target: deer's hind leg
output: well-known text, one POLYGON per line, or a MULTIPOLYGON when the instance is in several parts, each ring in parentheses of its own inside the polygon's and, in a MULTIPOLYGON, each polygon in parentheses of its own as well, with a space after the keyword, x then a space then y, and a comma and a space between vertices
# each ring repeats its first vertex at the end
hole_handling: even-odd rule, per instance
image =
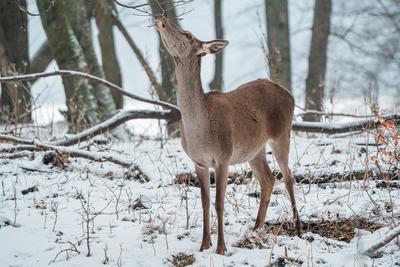
POLYGON ((286 134, 288 135, 283 135, 271 143, 272 152, 276 159, 283 176, 283 180, 290 199, 292 208, 295 225, 298 236, 300 236, 301 226, 301 221, 300 221, 296 204, 293 182, 294 179, 288 166, 288 160, 290 144, 290 134, 286 134))
POLYGON ((274 186, 275 180, 271 171, 267 163, 265 153, 265 148, 257 154, 255 158, 250 161, 248 161, 255 175, 259 182, 261 189, 261 195, 259 208, 254 230, 258 228, 264 224, 268 206, 270 201, 270 197, 274 186))

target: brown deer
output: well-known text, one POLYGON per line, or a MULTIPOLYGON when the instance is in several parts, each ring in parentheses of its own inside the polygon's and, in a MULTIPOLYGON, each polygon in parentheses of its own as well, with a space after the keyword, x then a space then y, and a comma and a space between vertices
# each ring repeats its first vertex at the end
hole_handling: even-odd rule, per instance
POLYGON ((155 26, 159 32, 166 49, 173 58, 175 63, 179 105, 181 110, 181 121, 182 147, 194 163, 196 172, 200 183, 203 212, 203 236, 200 251, 208 249, 211 245, 209 209, 210 205, 210 185, 209 168, 214 168, 216 176, 216 197, 215 206, 218 224, 218 241, 216 253, 224 255, 226 249, 223 228, 224 197, 227 185, 228 166, 248 161, 261 187, 261 199, 254 230, 264 224, 268 205, 274 184, 274 177, 266 161, 265 145, 268 140, 281 170, 291 203, 297 232, 299 236, 301 225, 298 215, 293 187, 293 178, 288 165, 291 125, 294 108, 294 99, 290 92, 281 86, 269 80, 261 79, 249 82, 232 91, 225 93, 213 92, 204 94, 200 75, 201 69, 201 57, 207 54, 214 54, 220 52, 229 42, 224 40, 217 40, 206 42, 200 41, 189 32, 181 29, 169 19, 161 16, 156 16, 154 22, 155 26))

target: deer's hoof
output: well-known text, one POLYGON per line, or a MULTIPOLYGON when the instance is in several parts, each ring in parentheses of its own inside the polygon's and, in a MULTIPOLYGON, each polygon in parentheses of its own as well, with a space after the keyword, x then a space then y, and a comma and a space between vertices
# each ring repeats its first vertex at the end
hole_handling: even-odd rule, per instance
POLYGON ((207 241, 202 241, 202 243, 200 249, 201 253, 204 249, 205 250, 209 249, 212 245, 211 241, 209 240, 207 241))
POLYGON ((220 255, 225 255, 226 249, 225 245, 218 245, 217 248, 216 253, 220 255))

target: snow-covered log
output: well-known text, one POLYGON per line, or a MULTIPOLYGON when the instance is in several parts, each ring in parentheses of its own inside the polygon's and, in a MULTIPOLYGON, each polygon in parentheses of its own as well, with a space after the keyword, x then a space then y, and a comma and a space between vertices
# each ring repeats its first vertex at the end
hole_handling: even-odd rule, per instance
POLYGON ((95 136, 109 131, 117 127, 127 121, 134 119, 161 119, 169 121, 174 115, 168 110, 164 111, 144 110, 121 110, 121 111, 109 119, 99 124, 94 126, 74 135, 68 137, 51 143, 55 145, 66 146, 73 145, 87 140, 95 136))
MULTIPOLYGON (((334 134, 351 132, 358 131, 366 130, 375 128, 382 124, 381 122, 373 119, 367 119, 365 120, 361 120, 352 122, 344 123, 334 123, 312 122, 293 122, 292 127, 294 131, 310 132, 317 133, 334 134)), ((393 120, 397 122, 400 121, 400 114, 394 114, 392 115, 387 115, 382 117, 388 120, 393 120)))
POLYGON ((400 225, 398 225, 398 226, 389 231, 389 232, 375 243, 362 251, 361 254, 371 257, 375 257, 376 255, 377 250, 388 244, 390 242, 395 238, 399 236, 400 234, 400 225))

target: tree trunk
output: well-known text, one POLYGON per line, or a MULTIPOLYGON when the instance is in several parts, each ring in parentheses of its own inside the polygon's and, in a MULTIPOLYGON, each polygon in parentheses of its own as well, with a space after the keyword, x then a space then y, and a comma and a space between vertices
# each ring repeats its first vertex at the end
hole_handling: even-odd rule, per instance
MULTIPOLYGON (((176 86, 177 86, 176 82, 175 71, 175 65, 173 59, 166 50, 164 46, 159 35, 159 52, 161 63, 162 89, 163 88, 167 99, 159 99, 171 103, 175 105, 177 104, 176 86)), ((151 5, 152 13, 155 15, 159 14, 163 14, 172 19, 174 23, 178 24, 176 17, 176 12, 175 7, 171 0, 162 1, 160 0, 150 0, 149 3, 151 5)), ((174 133, 179 129, 179 125, 176 123, 167 125, 168 136, 174 133)))
POLYGON ((266 16, 268 48, 269 53, 268 57, 268 61, 270 74, 270 78, 290 90, 291 90, 291 74, 290 51, 289 24, 289 17, 287 0, 265 0, 266 16))
MULTIPOLYGON (((214 76, 213 80, 209 83, 210 89, 220 90, 219 91, 223 90, 222 89, 223 83, 223 56, 224 50, 221 51, 221 52, 216 55, 215 62, 215 67, 214 76)), ((215 27, 216 39, 223 39, 224 35, 222 23, 222 0, 214 0, 214 19, 215 27)))
MULTIPOLYGON (((87 72, 99 77, 104 77, 103 71, 98 62, 94 49, 92 38, 92 33, 89 16, 87 12, 84 0, 75 0, 73 4, 65 5, 65 10, 68 15, 68 19, 74 34, 76 37, 82 50, 87 66, 87 72)), ((94 95, 96 99, 99 112, 100 120, 105 120, 112 116, 116 113, 116 107, 110 90, 102 84, 92 83, 94 95)))
MULTIPOLYGON (((2 0, 0 3, 0 46, 2 47, 1 58, 1 75, 5 75, 20 73, 25 73, 29 67, 28 39, 27 24, 27 14, 24 12, 20 12, 19 8, 14 0, 2 0)), ((1 116, 0 121, 6 122, 23 123, 31 122, 31 98, 30 85, 27 83, 13 83, 2 87, 0 102, 0 110, 1 116)), ((26 8, 26 1, 24 0, 19 3, 26 8)))
POLYGON ((37 73, 45 71, 46 69, 53 59, 49 45, 47 41, 47 39, 40 47, 39 49, 30 61, 29 70, 30 73, 37 73))
MULTIPOLYGON (((327 52, 328 40, 330 29, 331 5, 331 0, 317 0, 315 3, 311 45, 309 57, 309 69, 306 81, 306 91, 305 108, 308 110, 312 110, 323 111, 323 105, 325 82, 325 77, 327 61, 327 52)), ((320 121, 321 116, 318 114, 307 114, 303 117, 305 121, 320 121)))
MULTIPOLYGON (((97 1, 95 0, 85 1, 87 11, 91 13, 91 16, 95 18, 96 24, 99 32, 98 34, 98 38, 101 50, 102 61, 103 65, 102 66, 104 73, 106 79, 111 82, 119 86, 122 86, 122 78, 119 64, 115 48, 115 44, 113 32, 113 25, 111 15, 110 17, 108 6, 114 8, 115 6, 113 0, 105 0, 97 1), (103 3, 105 6, 101 7, 103 3)), ((123 109, 123 96, 112 91, 112 95, 117 109, 123 109)))
MULTIPOLYGON (((88 69, 82 47, 80 45, 77 38, 74 33, 70 21, 75 19, 76 14, 71 14, 69 5, 78 5, 77 1, 57 1, 52 8, 48 9, 49 2, 46 0, 37 0, 38 9, 42 13, 41 18, 43 26, 47 36, 48 41, 53 57, 56 61, 60 69, 67 69, 72 70, 87 71, 88 69)), ((66 98, 66 104, 68 108, 67 120, 70 124, 69 132, 76 132, 86 128, 99 122, 98 110, 98 105, 93 93, 93 87, 87 80, 81 80, 70 77, 62 77, 66 98)))

